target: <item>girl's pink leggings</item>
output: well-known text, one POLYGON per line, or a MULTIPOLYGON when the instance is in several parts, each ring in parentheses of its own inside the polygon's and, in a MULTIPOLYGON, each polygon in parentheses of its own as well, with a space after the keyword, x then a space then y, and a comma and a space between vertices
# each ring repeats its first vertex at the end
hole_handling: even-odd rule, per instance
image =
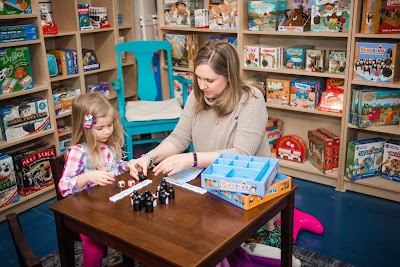
POLYGON ((81 240, 82 238, 83 248, 83 267, 101 267, 102 265, 102 259, 104 254, 105 246, 94 240, 93 239, 82 234, 80 234, 81 240))

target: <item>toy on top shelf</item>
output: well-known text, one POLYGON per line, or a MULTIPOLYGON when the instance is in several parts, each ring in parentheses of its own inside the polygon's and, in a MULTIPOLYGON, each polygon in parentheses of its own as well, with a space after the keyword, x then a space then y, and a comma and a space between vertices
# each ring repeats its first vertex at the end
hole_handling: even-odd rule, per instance
POLYGON ((164 0, 164 20, 165 26, 171 26, 190 27, 194 27, 194 16, 193 16, 196 4, 192 1, 188 0, 164 0))
POLYGON ((46 5, 44 4, 39 4, 39 9, 41 17, 41 22, 44 34, 57 34, 58 32, 58 28, 56 24, 54 23, 48 10, 46 5))
POLYGON ((238 26, 237 0, 209 0, 209 29, 220 29, 237 30, 238 26))
POLYGON ((278 26, 284 18, 286 7, 286 1, 248 1, 248 10, 249 30, 260 31, 276 31, 278 28, 278 26))
POLYGON ((268 188, 274 180, 278 170, 278 159, 242 155, 226 154, 223 153, 208 167, 201 173, 201 186, 206 189, 223 190, 261 196, 265 196, 268 188))
POLYGON ((78 4, 78 17, 80 30, 89 30, 93 29, 93 26, 91 24, 91 22, 89 4, 78 4))
POLYGON ((350 0, 313 0, 312 3, 311 26, 311 31, 318 31, 341 32, 348 32, 350 17, 350 0))
POLYGON ((362 19, 360 33, 370 33, 374 34, 378 33, 387 34, 400 33, 400 2, 398 1, 367 0, 363 0, 362 19))
POLYGON ((293 31, 300 32, 309 31, 310 29, 311 2, 307 0, 308 1, 299 0, 301 1, 293 0, 292 10, 286 11, 285 17, 280 24, 278 28, 279 31, 293 31))
POLYGON ((0 3, 0 15, 7 15, 26 14, 30 14, 32 13, 31 0, 1 0, 0 3))
POLYGON ((108 28, 111 26, 110 25, 107 18, 107 11, 106 7, 89 7, 89 15, 91 20, 91 24, 95 29, 102 28, 108 28))

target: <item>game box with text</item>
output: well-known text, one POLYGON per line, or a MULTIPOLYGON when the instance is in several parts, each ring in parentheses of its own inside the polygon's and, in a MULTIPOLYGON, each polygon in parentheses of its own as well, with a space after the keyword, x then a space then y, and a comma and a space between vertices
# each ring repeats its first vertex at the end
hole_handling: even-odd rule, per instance
POLYGON ((249 210, 277 197, 282 195, 290 191, 292 187, 292 181, 291 177, 280 173, 277 173, 275 178, 272 183, 267 189, 265 196, 260 196, 249 194, 245 194, 241 193, 222 190, 207 189, 208 192, 217 196, 245 210, 249 210))
POLYGON ((261 196, 265 196, 267 190, 278 172, 278 159, 252 156, 229 154, 223 153, 208 167, 201 173, 201 186, 206 189, 223 190, 261 196))

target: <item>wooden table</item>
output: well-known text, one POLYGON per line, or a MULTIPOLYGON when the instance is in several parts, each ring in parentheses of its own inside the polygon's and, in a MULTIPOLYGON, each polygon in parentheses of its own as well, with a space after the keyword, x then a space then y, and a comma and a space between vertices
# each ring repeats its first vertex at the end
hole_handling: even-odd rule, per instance
MULTIPOLYGON (((115 202, 110 202, 109 197, 121 191, 116 182, 112 185, 103 187, 96 186, 52 204, 50 208, 54 211, 61 263, 63 267, 75 266, 74 261, 74 249, 71 231, 80 232, 128 256, 151 266, 214 266, 230 253, 279 212, 282 211, 282 242, 282 266, 292 266, 294 193, 297 186, 293 185, 291 191, 283 195, 250 210, 246 211, 211 194, 200 194, 175 186, 175 198, 167 205, 158 204, 154 209, 154 213, 148 213, 143 209, 138 212, 134 212, 131 205, 129 196, 115 202)), ((151 184, 139 190, 140 194, 146 189, 155 193, 155 188, 161 182, 161 177, 148 177, 154 179, 151 184)), ((131 177, 126 173, 115 179, 127 181, 131 177)), ((198 178, 191 183, 200 187, 200 179, 198 178)))

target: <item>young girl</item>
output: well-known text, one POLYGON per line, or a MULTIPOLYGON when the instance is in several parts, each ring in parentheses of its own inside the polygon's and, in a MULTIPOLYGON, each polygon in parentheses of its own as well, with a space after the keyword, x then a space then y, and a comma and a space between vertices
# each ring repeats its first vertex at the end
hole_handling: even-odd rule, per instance
MULTIPOLYGON (((114 177, 130 169, 126 161, 122 161, 123 153, 122 148, 124 140, 124 133, 120 121, 118 112, 114 109, 105 97, 99 93, 86 93, 75 98, 72 107, 72 141, 71 145, 67 151, 65 167, 58 188, 63 196, 67 196, 89 188, 95 185, 105 186, 111 184, 115 181, 114 177)), ((80 233, 83 244, 84 253, 83 262, 83 267, 101 266, 104 250, 104 246, 96 241, 80 233)))

